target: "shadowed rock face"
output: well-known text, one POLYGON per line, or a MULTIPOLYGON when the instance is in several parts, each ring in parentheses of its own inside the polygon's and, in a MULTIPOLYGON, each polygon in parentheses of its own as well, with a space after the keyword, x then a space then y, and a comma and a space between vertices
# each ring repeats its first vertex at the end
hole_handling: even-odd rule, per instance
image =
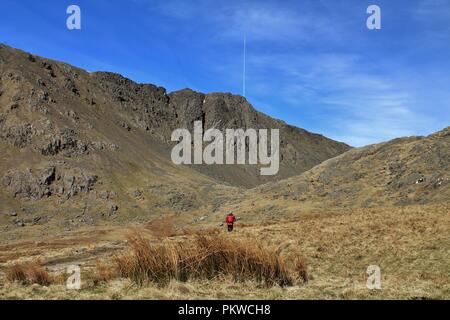
POLYGON ((138 84, 117 74, 102 72, 90 73, 67 64, 46 59, 0 44, 0 177, 4 182, 0 195, 0 203, 8 209, 20 211, 24 200, 44 201, 50 210, 82 211, 109 212, 111 207, 127 208, 137 216, 146 212, 163 208, 181 211, 193 210, 218 197, 216 190, 222 184, 237 187, 250 187, 299 174, 326 160, 348 150, 349 146, 286 124, 256 111, 245 98, 227 93, 204 94, 185 89, 168 94, 164 88, 148 84, 138 84), (229 166, 211 165, 174 166, 170 159, 170 151, 175 143, 170 141, 172 130, 179 128, 192 129, 194 121, 202 121, 205 129, 214 127, 222 130, 226 128, 280 129, 280 170, 277 176, 261 176, 257 166, 241 165, 229 166), (49 168, 54 168, 55 178, 44 181, 39 177, 49 168), (159 194, 153 186, 160 184, 165 192, 159 194), (143 191, 140 197, 132 196, 135 189, 143 191), (99 194, 116 194, 113 200, 99 194), (62 207, 54 206, 54 203, 65 203, 62 207), (71 175, 73 184, 68 186, 71 175))
POLYGON ((96 80, 95 85, 99 85, 107 96, 117 104, 121 114, 129 119, 125 121, 119 121, 120 125, 127 130, 144 130, 165 143, 169 146, 173 146, 170 137, 173 130, 179 128, 185 128, 192 132, 194 121, 202 121, 203 129, 216 128, 221 130, 242 128, 267 129, 280 129, 280 147, 281 163, 279 175, 262 177, 259 173, 259 168, 252 166, 193 166, 193 168, 219 181, 237 186, 252 187, 268 181, 279 180, 306 171, 321 162, 349 150, 349 146, 286 124, 282 121, 274 119, 255 110, 245 98, 227 93, 217 93, 205 94, 186 89, 173 92, 167 95, 164 88, 148 85, 137 84, 119 75, 101 72, 91 74, 96 80))
POLYGON ((41 170, 35 173, 29 169, 23 172, 12 169, 5 174, 3 178, 3 185, 11 194, 14 198, 22 198, 34 200, 38 200, 45 197, 49 197, 55 194, 63 196, 67 199, 80 193, 86 193, 92 190, 92 188, 97 180, 97 177, 88 173, 84 170, 75 168, 66 171, 62 170, 56 171, 56 167, 50 167, 41 170))
POLYGON ((309 169, 325 160, 340 154, 350 149, 349 146, 286 124, 282 121, 274 119, 254 109, 244 97, 225 93, 203 94, 186 89, 169 94, 170 101, 169 105, 175 109, 178 127, 187 128, 192 132, 194 121, 202 121, 204 130, 211 128, 216 128, 223 131, 228 128, 234 129, 241 128, 246 129, 250 128, 257 129, 280 129, 280 172, 277 176, 260 177, 258 168, 254 166, 241 166, 237 168, 224 166, 194 166, 197 170, 212 176, 219 180, 225 181, 232 184, 236 182, 240 185, 251 187, 265 182, 278 180, 299 174, 309 169))

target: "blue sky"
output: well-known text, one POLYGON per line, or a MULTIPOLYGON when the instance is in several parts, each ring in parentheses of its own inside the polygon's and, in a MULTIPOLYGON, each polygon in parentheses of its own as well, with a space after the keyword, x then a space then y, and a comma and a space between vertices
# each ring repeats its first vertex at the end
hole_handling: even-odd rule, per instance
POLYGON ((120 73, 136 81, 164 86, 169 92, 187 87, 203 92, 223 92, 242 93, 243 39, 247 34, 247 69, 246 96, 256 109, 292 124, 356 146, 379 142, 401 136, 429 134, 450 125, 450 1, 444 0, 344 0, 248 1, 131 0, 127 1, 87 0, 2 0, 0 6, 3 14, 0 20, 0 42, 47 57, 64 61, 91 71, 106 70, 120 73), (380 5, 382 15, 382 30, 368 30, 366 26, 366 8, 372 4, 380 5), (66 28, 66 8, 73 3, 81 7, 82 29, 70 31, 66 28))

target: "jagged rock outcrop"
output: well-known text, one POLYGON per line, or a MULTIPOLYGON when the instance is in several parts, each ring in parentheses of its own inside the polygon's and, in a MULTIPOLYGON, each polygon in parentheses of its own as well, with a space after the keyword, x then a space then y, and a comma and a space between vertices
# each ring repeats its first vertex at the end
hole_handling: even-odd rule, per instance
POLYGON ((34 200, 39 200, 45 197, 49 197, 55 194, 61 196, 68 198, 72 197, 80 193, 87 193, 92 190, 93 186, 97 181, 98 177, 89 173, 85 170, 77 168, 66 170, 56 169, 56 167, 49 167, 36 171, 29 169, 24 171, 20 171, 13 169, 7 172, 3 177, 3 185, 10 193, 14 198, 24 198, 34 200))
POLYGON ((42 146, 37 147, 40 153, 47 156, 52 155, 56 155, 62 153, 66 156, 72 156, 83 155, 88 153, 88 144, 76 138, 76 134, 74 130, 66 128, 57 134, 49 134, 44 137, 42 146))

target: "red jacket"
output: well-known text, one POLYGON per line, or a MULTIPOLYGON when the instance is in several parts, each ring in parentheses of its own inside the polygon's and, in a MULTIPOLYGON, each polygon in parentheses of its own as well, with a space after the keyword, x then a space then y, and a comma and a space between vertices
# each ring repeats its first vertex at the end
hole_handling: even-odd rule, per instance
POLYGON ((233 224, 235 221, 235 216, 233 215, 227 215, 226 219, 226 223, 229 225, 233 225, 233 224))

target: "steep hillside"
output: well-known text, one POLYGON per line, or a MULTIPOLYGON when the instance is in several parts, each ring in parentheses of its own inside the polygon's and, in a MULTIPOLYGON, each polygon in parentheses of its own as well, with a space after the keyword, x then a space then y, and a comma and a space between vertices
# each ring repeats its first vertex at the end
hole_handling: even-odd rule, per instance
POLYGON ((219 93, 205 94, 184 90, 167 94, 165 89, 147 84, 138 84, 119 75, 105 72, 90 73, 67 64, 42 58, 0 44, 0 177, 2 187, 0 191, 0 222, 8 226, 44 225, 51 220, 58 220, 61 225, 70 228, 85 224, 95 224, 97 220, 142 221, 159 214, 199 211, 203 205, 214 209, 222 204, 224 195, 231 196, 240 192, 238 188, 254 186, 270 180, 285 178, 302 172, 327 159, 348 150, 348 146, 285 124, 258 112, 242 97, 219 93), (280 128, 281 158, 280 174, 272 177, 260 177, 258 168, 249 166, 175 166, 170 159, 170 151, 173 144, 169 138, 175 128, 191 128, 194 120, 201 120, 206 128, 280 128))
POLYGON ((328 160, 308 171, 298 176, 274 183, 269 183, 251 190, 242 195, 240 199, 228 205, 239 209, 250 216, 254 213, 272 215, 282 212, 298 213, 305 211, 315 211, 326 212, 348 208, 359 208, 401 206, 424 204, 437 204, 450 205, 450 126, 445 129, 426 137, 418 137, 400 138, 384 143, 353 149, 337 157, 328 160))

